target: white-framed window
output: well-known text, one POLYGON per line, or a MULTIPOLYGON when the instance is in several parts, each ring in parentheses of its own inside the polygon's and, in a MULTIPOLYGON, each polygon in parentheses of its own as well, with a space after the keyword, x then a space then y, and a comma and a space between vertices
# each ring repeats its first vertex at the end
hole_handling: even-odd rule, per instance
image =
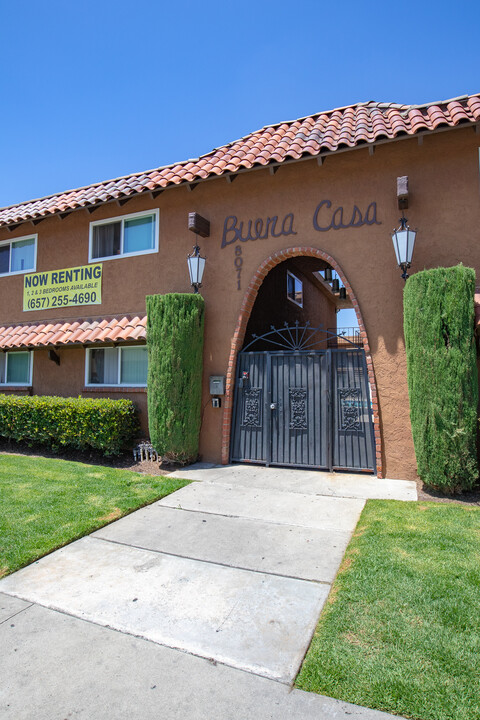
POLYGON ((158 252, 159 220, 159 212, 158 209, 151 211, 131 214, 90 223, 89 242, 89 262, 158 252))
POLYGON ((147 385, 148 358, 146 345, 138 346, 124 346, 112 348, 87 348, 86 377, 86 385, 91 386, 99 385, 104 386, 118 386, 143 387, 147 385))
POLYGON ((19 274, 30 272, 34 272, 36 268, 37 240, 38 235, 34 235, 26 236, 6 241, 0 241, 0 276, 19 274))
POLYGON ((12 352, 0 352, 0 385, 17 386, 32 386, 33 353, 28 351, 20 351, 12 352))
POLYGON ((287 270, 287 296, 289 300, 290 300, 299 306, 303 308, 303 282, 298 278, 294 274, 287 270))

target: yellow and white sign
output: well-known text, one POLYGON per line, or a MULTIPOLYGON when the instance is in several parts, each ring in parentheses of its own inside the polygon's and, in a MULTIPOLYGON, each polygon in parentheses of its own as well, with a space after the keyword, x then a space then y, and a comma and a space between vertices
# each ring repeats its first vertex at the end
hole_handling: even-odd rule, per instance
POLYGON ((35 273, 24 275, 23 311, 27 311, 75 306, 101 304, 102 272, 102 263, 46 272, 35 273))

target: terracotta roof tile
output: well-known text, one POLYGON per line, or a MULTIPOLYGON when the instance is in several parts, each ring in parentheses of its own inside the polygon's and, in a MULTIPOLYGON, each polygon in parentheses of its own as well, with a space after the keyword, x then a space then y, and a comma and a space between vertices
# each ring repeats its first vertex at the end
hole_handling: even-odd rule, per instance
POLYGON ((125 316, 119 318, 95 320, 79 320, 69 323, 59 323, 46 325, 42 323, 0 327, 0 349, 45 347, 53 345, 58 346, 93 343, 117 342, 133 340, 146 340, 146 316, 132 318, 125 316))
POLYGON ((393 140, 402 136, 480 121, 480 94, 419 106, 413 106, 371 102, 357 104, 291 121, 270 125, 227 145, 215 149, 199 158, 107 181, 0 209, 0 226, 10 225, 121 198, 184 183, 197 182, 211 177, 273 163, 281 163, 289 158, 296 160, 309 155, 314 156, 326 151, 331 152, 381 140, 393 140))

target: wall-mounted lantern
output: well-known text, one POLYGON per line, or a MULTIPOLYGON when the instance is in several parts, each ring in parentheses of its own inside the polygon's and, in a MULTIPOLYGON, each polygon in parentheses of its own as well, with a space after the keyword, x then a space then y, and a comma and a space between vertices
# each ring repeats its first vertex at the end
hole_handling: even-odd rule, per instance
POLYGON ((409 276, 407 270, 411 266, 416 236, 416 231, 409 228, 406 218, 403 215, 400 221, 400 227, 393 231, 392 235, 391 235, 395 251, 398 266, 402 269, 402 278, 406 281, 409 276))
MULTIPOLYGON (((194 293, 198 293, 201 286, 205 267, 206 258, 200 255, 200 248, 197 241, 192 253, 187 256, 187 260, 191 284, 194 289, 194 293)), ((210 233, 210 221, 195 212, 191 212, 188 216, 188 229, 195 233, 196 237, 209 237, 210 233)))
POLYGON ((197 243, 193 248, 193 252, 187 256, 187 260, 191 284, 194 289, 194 293, 198 293, 201 286, 202 282, 206 259, 200 255, 200 248, 197 243))

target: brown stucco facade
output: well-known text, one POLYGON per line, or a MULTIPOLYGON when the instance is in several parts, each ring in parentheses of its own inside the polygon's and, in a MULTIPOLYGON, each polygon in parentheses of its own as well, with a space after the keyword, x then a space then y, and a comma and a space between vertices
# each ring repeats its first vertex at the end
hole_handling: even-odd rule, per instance
MULTIPOLYGON (((418 230, 412 271, 460 263, 480 269, 480 245, 476 241, 480 224, 479 185, 479 136, 470 125, 426 134, 422 138, 408 137, 332 154, 319 163, 315 157, 283 163, 274 174, 268 167, 237 173, 232 182, 220 177, 168 189, 160 194, 146 193, 135 195, 125 203, 108 202, 95 207, 93 213, 85 208, 46 218, 34 226, 27 221, 11 231, 0 228, 0 241, 38 234, 36 272, 88 265, 89 226, 92 221, 159 209, 159 253, 103 260, 102 305, 23 312, 22 305, 24 278, 22 274, 0 277, 0 326, 12 326, 24 323, 66 321, 124 315, 145 315, 145 295, 174 292, 191 292, 185 260, 196 238, 187 229, 187 214, 194 211, 211 221, 210 236, 199 241, 207 262, 201 293, 206 298, 203 403, 200 454, 205 461, 227 461, 235 360, 247 329, 255 299, 262 297, 262 282, 274 284, 281 262, 293 263, 308 254, 331 258, 345 282, 365 336, 376 425, 377 468, 385 477, 415 479, 416 465, 410 427, 403 328, 403 281, 396 263, 390 235, 401 214, 397 206, 396 180, 400 175, 409 177, 409 206, 405 213, 410 226, 418 230), (227 394, 219 410, 210 404, 208 378, 212 375, 227 375, 227 394)), ((48 348, 34 350, 32 392, 36 394, 131 397, 140 407, 143 430, 147 431, 146 390, 133 388, 85 389, 85 348, 77 346, 57 348, 60 366, 48 359, 48 348)), ((334 307, 322 291, 307 285, 312 320, 331 327, 335 320, 334 307)), ((255 306, 256 332, 268 315, 279 323, 284 309, 268 306, 266 299, 261 307, 255 306)), ((0 391, 25 392, 25 388, 4 388, 0 391)), ((292 305, 284 311, 294 316, 297 311, 292 305)))

